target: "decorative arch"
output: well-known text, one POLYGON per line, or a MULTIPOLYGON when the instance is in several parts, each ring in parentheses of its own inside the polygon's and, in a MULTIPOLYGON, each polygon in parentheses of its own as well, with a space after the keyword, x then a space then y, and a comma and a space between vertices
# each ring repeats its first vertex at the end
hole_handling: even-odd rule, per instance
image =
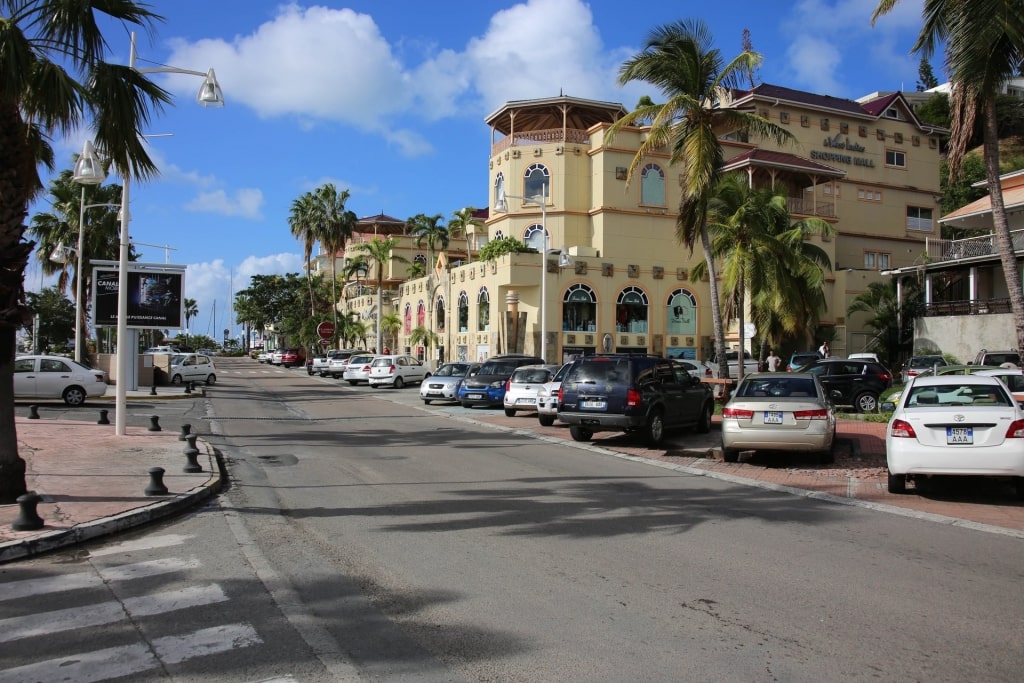
POLYGON ((696 316, 697 301, 695 295, 687 289, 679 288, 669 294, 666 303, 666 333, 672 335, 695 335, 697 330, 696 316))
POLYGON ((550 196, 551 192, 550 172, 544 164, 534 163, 525 170, 524 175, 523 197, 528 199, 534 197, 543 195, 550 196))
POLYGON ((426 307, 424 301, 420 300, 417 305, 416 322, 417 327, 425 327, 426 319, 426 307))
POLYGON ((627 286, 622 289, 618 295, 616 303, 616 332, 647 333, 649 324, 649 302, 646 292, 641 288, 634 286, 627 286))
POLYGON ((502 172, 498 172, 495 177, 493 189, 493 193, 492 206, 497 206, 500 200, 504 198, 505 193, 504 186, 504 177, 502 172))
POLYGON ((640 203, 643 205, 666 206, 665 191, 665 174, 658 164, 652 163, 648 163, 641 169, 641 194, 640 203))
POLYGON ((406 303, 404 308, 403 321, 403 326, 404 334, 408 336, 411 332, 412 326, 412 308, 411 303, 406 303))
POLYGON ((527 246, 535 249, 543 253, 545 241, 546 229, 541 224, 534 224, 527 227, 524 232, 524 242, 527 246))
POLYGON ((478 294, 477 301, 477 313, 478 331, 485 331, 489 330, 490 312, 490 302, 489 293, 486 287, 481 287, 478 294))
POLYGON ((438 295, 435 301, 435 309, 436 313, 435 318, 435 328, 438 332, 442 332, 445 330, 446 310, 445 300, 443 295, 438 295))
POLYGON ((592 288, 582 283, 577 283, 567 287, 563 296, 562 309, 562 324, 563 330, 572 331, 594 331, 597 327, 597 298, 592 288))

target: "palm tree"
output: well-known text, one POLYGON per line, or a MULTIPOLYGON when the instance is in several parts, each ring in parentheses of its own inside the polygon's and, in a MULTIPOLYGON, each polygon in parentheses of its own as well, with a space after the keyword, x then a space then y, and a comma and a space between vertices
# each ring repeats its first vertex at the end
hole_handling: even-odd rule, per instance
POLYGON ((332 295, 335 327, 337 328, 337 305, 338 299, 336 291, 337 273, 337 254, 345 249, 348 240, 354 232, 358 218, 354 212, 345 209, 346 203, 350 196, 349 190, 345 189, 339 193, 333 184, 327 183, 316 190, 314 196, 316 201, 318 224, 313 232, 331 258, 332 276, 332 295))
MULTIPOLYGON (((745 317, 747 292, 788 291, 809 284, 800 275, 809 270, 831 268, 830 259, 821 248, 806 241, 813 234, 832 235, 832 226, 821 219, 810 218, 791 224, 785 194, 768 189, 752 189, 745 178, 732 174, 720 178, 709 201, 706 222, 714 258, 720 259, 722 286, 726 293, 726 315, 738 317, 739 323, 739 347, 745 349, 745 317)), ((692 269, 691 278, 707 276, 706 263, 699 263, 692 269)), ((762 306, 781 303, 763 298, 757 302, 762 306)), ((742 361, 738 365, 738 377, 742 380, 744 369, 742 361)), ((792 312, 783 310, 779 314, 779 318, 792 312)), ((824 282, 819 278, 819 289, 824 282)))
POLYGON ((426 274, 426 267, 422 261, 417 260, 408 267, 406 272, 409 279, 416 279, 422 277, 426 274))
MULTIPOLYGON (((609 140, 625 127, 650 123, 649 137, 642 142, 627 171, 630 179, 648 154, 669 148, 671 164, 679 169, 681 194, 676 238, 692 252, 697 241, 701 243, 709 279, 711 306, 717 357, 726 357, 725 336, 714 259, 706 224, 708 202, 723 165, 724 151, 717 132, 725 130, 745 130, 757 136, 774 140, 780 145, 794 137, 782 128, 751 112, 717 106, 730 88, 738 87, 744 76, 752 73, 762 60, 758 53, 746 49, 726 65, 718 49, 712 49, 712 37, 705 24, 697 20, 688 20, 659 27, 650 34, 642 51, 625 62, 620 69, 619 82, 624 85, 634 81, 645 81, 659 88, 667 100, 664 104, 642 104, 611 126, 609 140)), ((725 363, 721 379, 728 379, 728 369, 725 363)))
POLYGON ((195 299, 185 298, 183 302, 183 312, 186 323, 186 346, 188 346, 188 329, 190 325, 190 321, 198 315, 199 310, 195 299))
POLYGON ((418 214, 408 220, 409 234, 416 236, 416 244, 419 248, 425 240, 429 248, 430 258, 428 272, 433 272, 435 265, 435 253, 438 247, 442 250, 447 249, 450 241, 450 233, 448 227, 439 224, 442 219, 442 214, 437 214, 430 216, 423 214, 418 214))
MULTIPOLYGON (((1000 179, 998 134, 997 99, 1007 81, 1018 74, 1024 59, 1024 15, 1018 2, 1010 3, 992 0, 926 0, 923 11, 923 25, 912 51, 929 58, 940 43, 945 43, 945 64, 952 86, 950 98, 951 118, 951 136, 947 157, 950 179, 958 177, 978 112, 982 115, 983 147, 987 181, 991 202, 994 234, 1009 293, 1018 348, 1024 348, 1024 293, 1021 286, 1021 275, 1010 233, 1000 179)), ((881 0, 872 16, 872 23, 892 9, 899 0, 881 0)))
POLYGON ((310 301, 310 316, 315 316, 315 309, 312 282, 312 272, 311 263, 312 253, 317 240, 317 222, 316 218, 317 206, 316 197, 310 192, 306 192, 292 202, 288 221, 291 234, 301 241, 303 245, 307 279, 310 301))
POLYGON ((422 326, 418 326, 411 330, 409 341, 410 346, 414 346, 421 344, 425 347, 426 353, 426 357, 430 358, 429 350, 433 347, 437 345, 441 338, 437 333, 427 327, 422 326))
POLYGON ((453 212, 453 216, 448 223, 448 230, 451 235, 462 235, 466 241, 467 263, 471 263, 472 248, 469 229, 470 226, 478 227, 483 225, 483 221, 474 217, 475 207, 470 206, 453 212))
POLYGON ((897 359, 895 355, 902 338, 913 337, 913 318, 922 313, 923 293, 914 280, 903 296, 903 302, 898 298, 895 279, 888 279, 883 281, 868 283, 868 290, 856 296, 847 309, 847 317, 859 313, 866 313, 869 317, 864 324, 876 333, 866 345, 865 351, 876 351, 886 367, 894 367, 893 361, 897 359))
MULTIPOLYGON (((100 186, 82 185, 74 182, 72 171, 65 170, 49 183, 48 196, 53 212, 33 214, 28 232, 37 243, 36 255, 44 275, 58 275, 57 288, 66 293, 71 282, 77 282, 78 268, 82 267, 82 300, 77 303, 77 310, 82 313, 77 323, 79 330, 88 331, 88 313, 92 280, 92 270, 88 265, 92 259, 117 260, 119 253, 119 233, 120 225, 116 206, 120 199, 121 186, 114 184, 100 186), (57 263, 49 258, 58 248, 78 243, 79 225, 83 228, 82 253, 57 263), (81 205, 94 205, 91 210, 81 213, 81 205), (112 207, 101 208, 104 203, 112 207)), ((85 342, 88 334, 79 334, 78 338, 85 342)), ((135 260, 134 249, 129 259, 135 260)))
POLYGON ((149 28, 162 19, 145 5, 128 0, 102 3, 68 3, 50 0, 30 2, 8 2, 0 36, 0 180, 0 503, 12 503, 25 492, 25 461, 19 457, 14 414, 13 384, 16 332, 30 315, 24 300, 24 273, 34 244, 24 240, 29 203, 43 188, 37 169, 41 163, 53 170, 54 160, 50 140, 91 121, 97 150, 107 158, 119 175, 145 179, 156 174, 157 168, 147 153, 141 135, 153 112, 171 101, 170 95, 132 67, 104 62, 107 45, 99 26, 113 24, 123 29, 125 23, 149 28))
MULTIPOLYGON (((402 319, 398 312, 392 312, 382 317, 380 325, 384 337, 391 339, 393 347, 397 347, 398 337, 398 333, 402 327, 402 319)), ((380 346, 379 350, 383 350, 380 346)))
POLYGON ((398 238, 391 238, 383 239, 375 236, 370 242, 364 242, 353 246, 352 250, 365 257, 368 262, 376 268, 377 280, 377 297, 376 306, 377 316, 376 347, 378 351, 383 348, 381 321, 383 316, 382 305, 382 295, 385 267, 389 261, 408 262, 405 258, 392 252, 399 242, 398 238))

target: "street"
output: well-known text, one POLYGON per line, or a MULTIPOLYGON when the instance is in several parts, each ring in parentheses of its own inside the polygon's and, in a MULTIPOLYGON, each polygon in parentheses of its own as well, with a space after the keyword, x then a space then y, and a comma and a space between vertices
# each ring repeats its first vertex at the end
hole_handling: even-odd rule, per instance
POLYGON ((488 428, 463 419, 481 411, 421 404, 416 389, 373 390, 240 359, 218 359, 218 383, 192 408, 176 407, 225 458, 232 481, 216 502, 172 521, 7 567, 0 594, 0 680, 151 680, 624 681, 1017 680, 1024 660, 1023 546, 1019 539, 731 483, 616 457, 568 444, 488 428), (71 669, 52 665, 70 653, 83 653, 71 669))

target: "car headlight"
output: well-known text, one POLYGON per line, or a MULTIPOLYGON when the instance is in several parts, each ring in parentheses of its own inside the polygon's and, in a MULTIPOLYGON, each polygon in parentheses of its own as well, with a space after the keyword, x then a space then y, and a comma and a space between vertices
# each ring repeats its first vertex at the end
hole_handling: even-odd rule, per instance
POLYGON ((505 380, 499 380, 493 382, 489 384, 489 389, 499 389, 503 388, 505 384, 505 380))

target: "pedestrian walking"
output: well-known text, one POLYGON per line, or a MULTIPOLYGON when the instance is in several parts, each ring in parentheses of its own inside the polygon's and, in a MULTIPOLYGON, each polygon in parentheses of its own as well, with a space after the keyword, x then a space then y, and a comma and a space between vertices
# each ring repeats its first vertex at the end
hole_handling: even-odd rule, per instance
POLYGON ((780 357, 776 355, 774 349, 771 349, 769 355, 766 360, 768 371, 772 372, 776 372, 778 368, 781 361, 780 357))

